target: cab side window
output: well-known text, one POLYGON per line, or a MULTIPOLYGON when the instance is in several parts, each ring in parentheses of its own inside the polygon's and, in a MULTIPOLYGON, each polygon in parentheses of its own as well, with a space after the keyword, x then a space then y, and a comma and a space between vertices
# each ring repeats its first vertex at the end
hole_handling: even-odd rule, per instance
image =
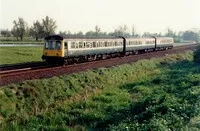
POLYGON ((59 50, 61 49, 61 42, 60 41, 56 41, 56 49, 59 50))
POLYGON ((45 44, 45 49, 48 49, 48 41, 46 41, 45 44))

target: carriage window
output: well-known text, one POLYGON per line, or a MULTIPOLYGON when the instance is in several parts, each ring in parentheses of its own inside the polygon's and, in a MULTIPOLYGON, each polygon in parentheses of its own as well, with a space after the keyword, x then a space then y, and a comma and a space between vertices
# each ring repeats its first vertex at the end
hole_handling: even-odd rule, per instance
POLYGON ((112 46, 110 41, 109 43, 108 41, 107 46, 111 47, 109 46, 112 46))
POLYGON ((120 46, 120 42, 118 40, 117 42, 117 46, 120 46))
POLYGON ((112 42, 109 42, 109 46, 113 46, 112 42))
POLYGON ((91 43, 90 42, 86 42, 86 48, 91 48, 91 43))
POLYGON ((79 42, 79 48, 83 48, 83 42, 79 42))
POLYGON ((109 46, 108 43, 109 42, 103 42, 105 43, 105 47, 109 46))
POLYGON ((86 42, 86 48, 89 48, 89 44, 90 43, 86 42))
POLYGON ((75 44, 77 49, 78 47, 79 49, 79 43, 77 42, 75 44))
POLYGON ((103 47, 103 42, 100 42, 99 45, 99 47, 103 47))
POLYGON ((96 42, 93 42, 93 47, 96 47, 96 42))
POLYGON ((98 42, 98 47, 101 47, 101 42, 98 42))
POLYGON ((115 43, 115 46, 117 46, 117 42, 115 41, 114 45, 115 43))
POLYGON ((114 46, 114 42, 112 42, 114 41, 110 42, 111 46, 114 46))
POLYGON ((112 44, 111 42, 108 42, 108 45, 109 47, 113 45, 112 44))
POLYGON ((75 42, 71 42, 71 48, 75 48, 75 42))

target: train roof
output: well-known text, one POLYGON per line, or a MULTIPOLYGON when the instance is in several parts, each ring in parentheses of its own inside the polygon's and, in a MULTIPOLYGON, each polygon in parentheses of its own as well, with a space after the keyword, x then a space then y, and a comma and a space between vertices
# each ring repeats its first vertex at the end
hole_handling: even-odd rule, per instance
POLYGON ((74 36, 60 35, 51 35, 47 37, 45 37, 45 40, 51 40, 55 39, 56 40, 71 39, 118 39, 121 37, 95 37, 81 36, 80 37, 74 36))
MULTIPOLYGON (((83 37, 70 36, 70 37, 66 35, 51 35, 47 37, 45 37, 45 40, 58 40, 71 39, 69 40, 78 39, 121 39, 121 36, 111 37, 95 37, 81 36, 83 37)), ((125 39, 154 39, 154 37, 128 37, 125 39)), ((174 39, 171 37, 155 37, 158 39, 174 39)))

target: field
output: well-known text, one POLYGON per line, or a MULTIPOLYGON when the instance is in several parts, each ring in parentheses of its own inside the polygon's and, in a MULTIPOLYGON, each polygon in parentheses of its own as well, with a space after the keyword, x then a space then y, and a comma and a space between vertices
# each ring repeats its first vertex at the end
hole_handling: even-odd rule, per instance
POLYGON ((21 63, 26 62, 37 61, 41 61, 41 59, 43 47, 0 47, 0 65, 5 64, 21 63))
POLYGON ((0 44, 43 44, 44 42, 43 41, 45 40, 41 39, 40 39, 37 41, 34 39, 30 37, 24 37, 22 41, 20 40, 18 40, 14 37, 2 37, 1 35, 0 40, 0 44))
POLYGON ((200 70, 200 66, 193 61, 193 52, 188 52, 184 54, 172 55, 163 58, 147 60, 141 60, 133 64, 127 64, 120 66, 109 68, 102 68, 94 70, 89 70, 85 72, 46 79, 26 81, 18 84, 13 84, 0 88, 0 130, 191 130, 191 131, 200 129, 200 70))
MULTIPOLYGON (((34 42, 37 42, 34 38, 28 37, 24 37, 22 41, 21 40, 17 40, 16 37, 6 37, 0 36, 0 42, 7 42, 11 41, 16 42, 21 42, 19 41, 24 42, 32 42, 30 41, 34 42)), ((39 39, 38 42, 41 42, 43 41, 43 39, 39 39)))

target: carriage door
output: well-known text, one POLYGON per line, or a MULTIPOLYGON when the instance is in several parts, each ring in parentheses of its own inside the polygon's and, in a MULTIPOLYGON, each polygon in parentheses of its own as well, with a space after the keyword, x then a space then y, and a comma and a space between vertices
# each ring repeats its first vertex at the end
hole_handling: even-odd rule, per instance
POLYGON ((64 43, 64 56, 68 56, 68 42, 66 40, 64 43))

